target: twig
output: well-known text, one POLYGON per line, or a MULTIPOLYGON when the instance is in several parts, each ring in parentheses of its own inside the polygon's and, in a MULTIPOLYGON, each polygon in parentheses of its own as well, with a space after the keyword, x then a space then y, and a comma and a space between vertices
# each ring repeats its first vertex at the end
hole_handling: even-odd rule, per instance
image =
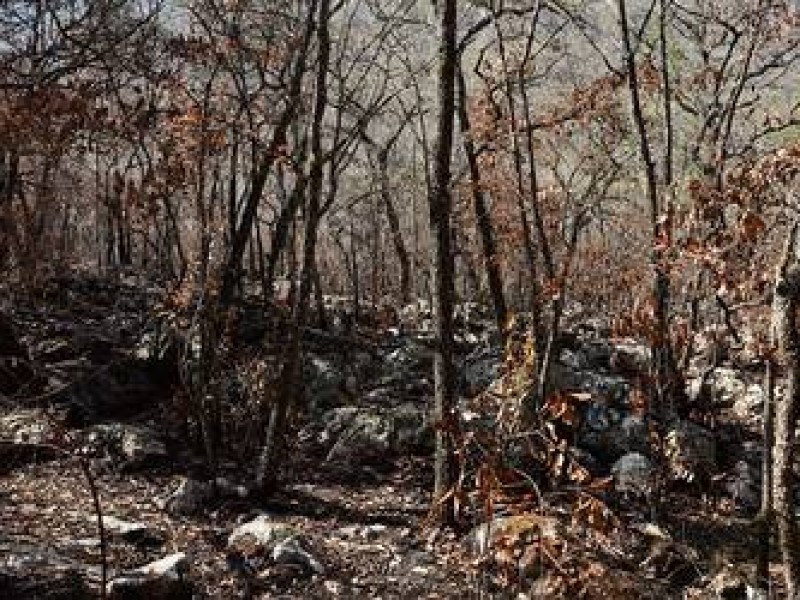
POLYGON ((83 473, 87 481, 92 499, 97 522, 101 556, 101 583, 100 596, 102 600, 106 600, 107 594, 108 568, 106 534, 103 519, 103 513, 98 490, 95 479, 88 462, 85 458, 79 457, 78 462, 83 473))

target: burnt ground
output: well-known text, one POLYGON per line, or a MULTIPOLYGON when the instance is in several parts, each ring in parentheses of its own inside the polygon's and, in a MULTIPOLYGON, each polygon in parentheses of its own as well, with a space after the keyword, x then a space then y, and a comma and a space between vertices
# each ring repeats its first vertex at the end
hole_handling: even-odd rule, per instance
MULTIPOLYGON (((547 518, 558 530, 550 539, 537 524, 538 540, 516 539, 497 560, 481 561, 471 547, 469 525, 459 532, 439 531, 428 518, 433 460, 424 453, 394 456, 378 465, 325 460, 327 450, 309 434, 294 439, 285 489, 271 498, 224 496, 207 502, 196 514, 181 516, 164 509, 182 479, 202 471, 201 460, 174 424, 174 388, 156 373, 131 370, 127 377, 111 377, 102 370, 131 364, 131 350, 149 321, 146 308, 151 300, 141 288, 100 281, 58 282, 38 305, 11 309, 11 320, 23 346, 29 349, 35 376, 14 394, 2 396, 2 415, 21 408, 43 410, 59 432, 55 441, 3 450, 0 472, 0 594, 3 598, 97 598, 101 558, 93 503, 86 475, 87 466, 94 478, 104 514, 146 525, 148 534, 134 539, 110 536, 107 550, 108 578, 178 551, 189 554, 194 595, 203 598, 516 598, 521 589, 530 597, 639 598, 713 598, 724 588, 737 597, 747 589, 735 583, 725 588, 719 578, 752 580, 755 548, 750 516, 737 510, 723 494, 701 494, 695 489, 670 490, 658 505, 658 527, 649 529, 652 507, 647 503, 608 496, 602 514, 578 510, 571 489, 548 489, 535 512, 519 517, 526 532, 534 520, 547 518), (290 565, 261 562, 253 568, 236 563, 227 547, 228 536, 238 525, 262 513, 302 534, 310 551, 325 568, 314 575, 290 565), (133 463, 105 453, 101 456, 83 452, 76 433, 99 422, 145 425, 160 434, 167 452, 160 460, 133 463), (520 578, 520 565, 536 546, 534 565, 520 578), (605 522, 587 524, 587 515, 605 522)), ((248 482, 253 464, 231 459, 222 463, 219 474, 235 484, 248 482)))

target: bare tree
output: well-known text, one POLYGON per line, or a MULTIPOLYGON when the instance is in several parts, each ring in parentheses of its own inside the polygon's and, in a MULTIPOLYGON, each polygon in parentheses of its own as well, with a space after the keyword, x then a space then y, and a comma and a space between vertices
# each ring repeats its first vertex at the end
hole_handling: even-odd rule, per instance
POLYGON ((435 475, 434 492, 435 511, 442 522, 449 523, 455 519, 453 497, 448 497, 453 481, 453 448, 452 441, 457 425, 455 414, 456 382, 453 354, 454 264, 451 237, 451 166, 453 143, 455 108, 455 84, 458 61, 456 33, 457 0, 443 0, 440 16, 440 36, 437 97, 438 101, 437 132, 434 154, 433 188, 429 197, 431 234, 434 241, 433 255, 434 309, 436 342, 434 368, 435 383, 434 412, 436 427, 435 475))
POLYGON ((800 590, 800 545, 798 541, 798 525, 794 507, 794 469, 796 429, 800 415, 800 329, 796 323, 797 311, 800 306, 800 263, 798 259, 796 245, 799 225, 796 221, 789 234, 783 259, 777 270, 773 301, 772 326, 775 343, 776 366, 785 374, 788 383, 786 395, 776 403, 775 416, 772 482, 774 486, 774 514, 777 521, 780 540, 780 550, 785 570, 787 598, 795 598, 800 590))

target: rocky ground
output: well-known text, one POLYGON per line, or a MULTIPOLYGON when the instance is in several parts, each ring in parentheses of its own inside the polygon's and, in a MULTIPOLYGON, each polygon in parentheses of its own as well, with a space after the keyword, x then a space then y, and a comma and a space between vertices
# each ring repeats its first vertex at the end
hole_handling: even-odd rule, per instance
MULTIPOLYGON (((137 283, 66 277, 30 306, 15 306, 0 328, 0 464, 0 598, 84 598, 96 596, 103 577, 101 555, 106 554, 108 590, 111 598, 446 598, 455 597, 716 598, 752 598, 755 547, 751 519, 759 500, 760 447, 757 428, 763 397, 758 374, 729 363, 707 368, 698 358, 689 394, 719 417, 712 427, 689 418, 661 424, 661 450, 653 451, 653 424, 642 409, 642 372, 646 371, 647 349, 635 340, 613 340, 596 329, 576 328, 559 353, 552 383, 563 392, 543 409, 558 444, 538 442, 531 431, 503 436, 504 473, 522 473, 525 492, 513 493, 499 475, 490 507, 476 485, 464 485, 465 520, 461 532, 438 531, 428 520, 432 432, 428 418, 432 356, 424 316, 414 315, 403 327, 362 330, 345 340, 339 332, 311 331, 304 383, 311 411, 295 441, 284 491, 265 501, 248 492, 252 464, 232 453, 212 479, 176 422, 176 386, 159 342, 163 333, 147 308, 158 293, 137 283), (91 486, 97 489, 104 520, 106 552, 102 553, 91 486)), ((525 384, 518 371, 509 369, 477 307, 463 307, 458 344, 466 454, 498 438, 510 400, 525 384)), ((252 348, 271 327, 257 317, 240 323, 252 348)), ((232 367, 230 404, 246 403, 247 385, 232 367)), ((487 480, 477 460, 469 482, 487 480)))

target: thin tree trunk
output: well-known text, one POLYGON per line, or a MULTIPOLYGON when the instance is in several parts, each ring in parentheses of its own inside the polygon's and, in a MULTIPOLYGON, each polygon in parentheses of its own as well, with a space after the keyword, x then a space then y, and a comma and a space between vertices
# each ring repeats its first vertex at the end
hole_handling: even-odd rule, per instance
POLYGON ((773 504, 773 471, 774 417, 775 366, 773 356, 768 356, 766 360, 765 387, 765 396, 763 420, 762 484, 762 494, 760 511, 755 520, 755 527, 758 537, 757 574, 757 586, 765 592, 769 592, 770 584, 769 566, 770 560, 771 537, 774 523, 773 504))
POLYGON ((312 276, 313 289, 317 315, 317 326, 323 329, 327 328, 327 317, 325 308, 321 277, 318 266, 315 263, 312 276))
POLYGON ((309 178, 309 192, 306 216, 302 269, 299 293, 294 318, 288 352, 281 372, 278 397, 274 399, 267 436, 260 457, 256 479, 257 487, 266 492, 273 490, 278 480, 278 469, 282 465, 286 449, 286 428, 289 409, 293 399, 297 396, 299 373, 302 362, 302 338, 306 321, 314 271, 318 228, 321 215, 321 201, 324 173, 324 151, 322 145, 322 124, 327 104, 327 77, 330 60, 330 38, 329 34, 330 0, 319 0, 319 20, 317 29, 318 51, 314 107, 311 138, 312 163, 309 178))
POLYGON ((252 175, 249 193, 245 201, 240 224, 234 233, 223 272, 220 296, 220 305, 224 307, 229 305, 232 300, 238 279, 243 255, 255 221, 256 213, 268 176, 276 160, 280 157, 282 149, 287 144, 287 133, 299 110, 303 76, 305 72, 309 48, 314 29, 314 15, 317 5, 317 0, 312 0, 309 7, 309 13, 303 38, 303 44, 299 52, 290 81, 287 102, 273 131, 273 135, 252 175))
POLYGON ((360 316, 360 290, 359 273, 356 240, 354 222, 354 217, 351 217, 349 229, 350 255, 352 291, 352 311, 353 325, 359 324, 360 316))
POLYGON ((660 212, 657 174, 641 100, 635 54, 628 24, 628 17, 625 0, 618 0, 619 19, 626 66, 632 116, 639 140, 640 154, 645 178, 647 198, 649 202, 653 247, 651 259, 654 271, 654 290, 655 314, 657 331, 652 342, 658 400, 657 410, 664 413, 671 407, 666 407, 666 398, 672 400, 674 396, 673 392, 678 390, 677 373, 671 354, 668 327, 669 299, 669 279, 663 264, 663 254, 658 248, 664 232, 659 224, 660 212))
POLYGON ((294 188, 282 207, 275 226, 267 259, 264 286, 265 292, 268 296, 268 301, 272 297, 277 266, 281 255, 286 250, 292 223, 305 195, 307 180, 304 174, 298 174, 294 188))
MULTIPOLYGON (((522 149, 519 142, 519 132, 513 88, 514 84, 509 66, 504 37, 498 21, 494 21, 498 45, 499 54, 505 82, 504 90, 509 111, 511 134, 517 189, 517 202, 523 239, 523 243, 530 279, 530 307, 532 315, 534 333, 538 345, 544 344, 545 334, 542 318, 542 311, 537 263, 537 254, 532 237, 527 208, 525 202, 526 192, 524 182, 522 162, 522 149)), ((531 168, 530 175, 534 177, 533 164, 533 155, 530 151, 531 168)), ((535 189, 535 179, 530 180, 535 189)), ((530 113, 525 109, 526 114, 530 113)), ((520 290, 522 294, 522 285, 520 290)))
POLYGON ((228 243, 231 244, 236 235, 237 215, 238 188, 237 184, 238 180, 239 154, 239 143, 238 136, 235 129, 232 132, 233 141, 231 146, 229 182, 228 189, 228 221, 227 225, 228 243))
POLYGON ((471 126, 467 106, 465 80, 460 65, 457 72, 458 92, 458 113, 462 138, 462 142, 469 167, 473 205, 478 230, 482 243, 484 267, 486 271, 487 281, 493 305, 498 331, 504 336, 507 323, 507 307, 503 287, 503 281, 499 258, 497 254, 494 229, 482 185, 477 156, 471 136, 471 126))
POLYGON ((4 268, 11 258, 12 252, 12 243, 16 237, 14 231, 15 226, 13 216, 13 199, 18 177, 18 157, 15 151, 3 151, 0 155, 0 269, 4 268))
POLYGON ((380 184, 380 191, 392 236, 392 240, 400 268, 400 291, 402 304, 407 304, 411 298, 411 274, 410 261, 401 229, 400 220, 391 197, 388 173, 388 154, 389 148, 387 147, 378 152, 378 161, 380 184))
POLYGON ((434 418, 437 425, 436 436, 434 499, 436 515, 442 523, 452 523, 455 517, 451 491, 454 476, 453 437, 457 425, 454 409, 456 396, 455 375, 452 352, 453 340, 454 273, 450 223, 452 199, 451 190, 451 161, 455 106, 455 80, 457 64, 456 32, 457 0, 443 0, 441 14, 441 37, 439 51, 438 98, 438 127, 434 158, 433 188, 429 197, 431 236, 434 241, 433 256, 434 309, 436 341, 434 368, 435 387, 434 394, 434 418))

